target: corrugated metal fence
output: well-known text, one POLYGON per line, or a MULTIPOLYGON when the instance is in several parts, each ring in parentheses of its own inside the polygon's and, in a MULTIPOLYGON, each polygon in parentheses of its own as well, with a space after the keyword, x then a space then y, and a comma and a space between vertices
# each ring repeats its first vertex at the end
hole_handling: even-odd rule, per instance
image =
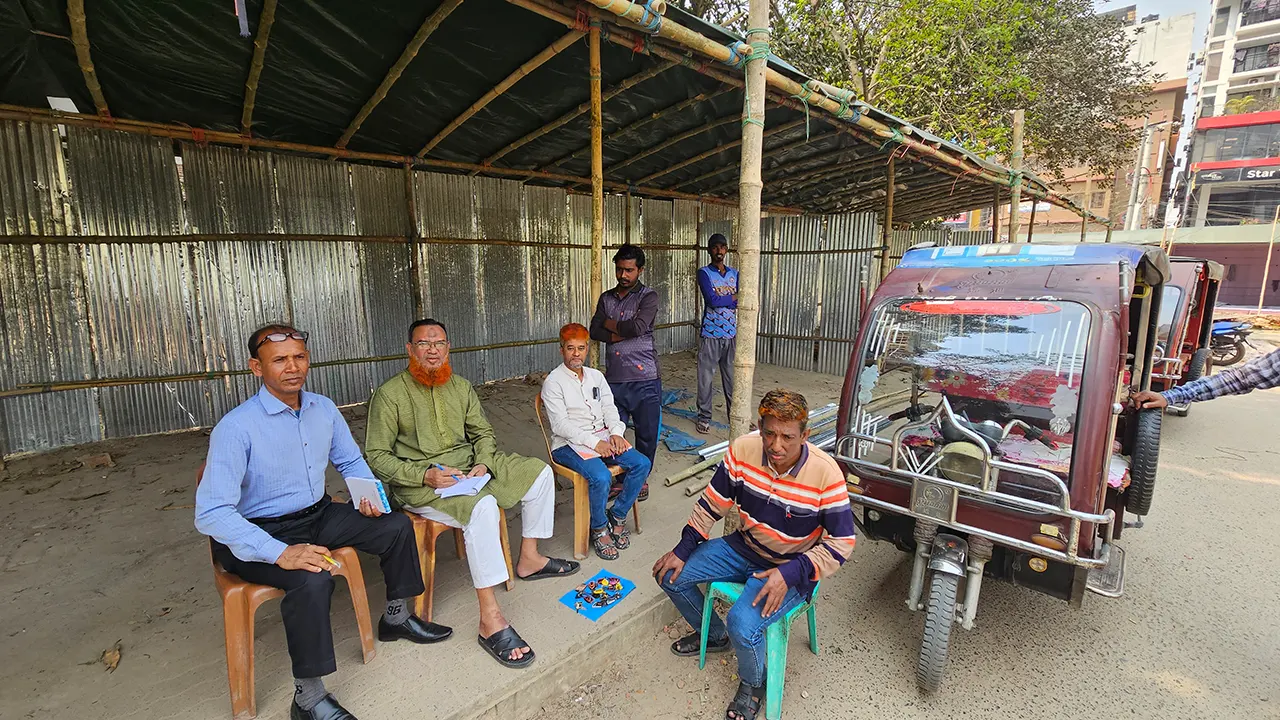
MULTIPOLYGON (((422 312, 448 323, 455 348, 516 345, 455 354, 456 371, 478 383, 550 368, 559 360, 551 340, 565 321, 589 322, 590 198, 512 181, 412 172, 413 209, 409 209, 406 171, 218 147, 203 147, 160 139, 89 129, 56 127, 0 122, 0 236, 38 236, 41 241, 0 242, 0 392, 27 385, 96 386, 0 398, 0 455, 110 438, 210 425, 258 387, 244 372, 247 334, 265 322, 284 319, 312 332, 313 369, 309 387, 342 403, 364 402, 375 386, 404 367, 404 332, 413 318, 415 291, 422 297, 422 312), (417 258, 407 238, 417 219, 417 258)), ((692 277, 697 266, 699 226, 705 212, 720 220, 725 210, 692 202, 631 199, 629 232, 625 197, 609 197, 606 210, 606 248, 630 242, 665 246, 648 250, 647 281, 662 293, 658 342, 662 353, 694 349, 698 301, 692 277)), ((606 249, 606 288, 613 276, 606 249)))
MULTIPOLYGON (((0 121, 0 235, 37 237, 0 243, 0 393, 31 385, 59 387, 59 391, 0 397, 0 455, 111 438, 211 425, 259 386, 245 371, 248 333, 267 321, 285 320, 312 332, 313 368, 309 387, 342 404, 364 402, 377 385, 403 368, 404 333, 420 300, 422 313, 448 323, 456 371, 476 383, 552 368, 559 360, 552 340, 564 321, 588 322, 595 300, 589 296, 591 198, 507 180, 438 174, 181 143, 108 131, 0 121)), ((879 228, 874 214, 769 218, 762 226, 760 361, 800 369, 842 374, 866 297, 878 273, 879 228)), ((605 287, 612 285, 611 248, 628 241, 647 248, 646 282, 661 294, 657 348, 663 354, 696 348, 700 300, 694 279, 704 238, 719 230, 732 238, 736 209, 718 205, 609 196, 606 200, 605 287)))

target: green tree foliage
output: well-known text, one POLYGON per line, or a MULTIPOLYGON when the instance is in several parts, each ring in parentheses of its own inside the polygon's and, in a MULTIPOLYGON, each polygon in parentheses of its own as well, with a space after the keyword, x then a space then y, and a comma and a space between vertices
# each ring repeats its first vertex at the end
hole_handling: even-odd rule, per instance
MULTIPOLYGON (((853 89, 867 102, 940 136, 1003 160, 1010 152, 1012 109, 1026 110, 1025 153, 1037 169, 1059 176, 1068 168, 1082 166, 1107 175, 1131 156, 1141 136, 1133 121, 1143 119, 1153 78, 1149 67, 1127 60, 1131 41, 1117 19, 1096 15, 1089 0, 773 0, 774 43, 777 53, 807 73, 832 84, 853 89)), ((679 0, 683 8, 741 32, 746 3, 739 0, 679 0)))

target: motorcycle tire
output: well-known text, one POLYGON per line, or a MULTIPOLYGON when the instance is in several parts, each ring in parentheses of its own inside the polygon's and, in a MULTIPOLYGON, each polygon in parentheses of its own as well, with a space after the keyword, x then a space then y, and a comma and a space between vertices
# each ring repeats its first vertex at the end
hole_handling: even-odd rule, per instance
POLYGON ((935 571, 931 576, 923 639, 921 645, 916 674, 918 687, 926 693, 936 692, 940 686, 946 662, 951 634, 955 621, 959 577, 935 571))
POLYGON ((1221 367, 1229 366, 1239 362, 1245 357, 1246 347, 1243 341, 1238 341, 1230 346, 1220 346, 1213 350, 1213 365, 1221 367))
POLYGON ((1183 384, 1192 382, 1210 374, 1211 364, 1213 360, 1213 356, 1212 351, 1208 348, 1198 348, 1192 355, 1189 366, 1182 380, 1183 384))
POLYGON ((1127 512, 1139 516, 1147 515, 1151 507, 1157 471, 1163 411, 1155 409, 1138 411, 1133 419, 1135 426, 1130 462, 1130 483, 1125 492, 1125 508, 1127 512))

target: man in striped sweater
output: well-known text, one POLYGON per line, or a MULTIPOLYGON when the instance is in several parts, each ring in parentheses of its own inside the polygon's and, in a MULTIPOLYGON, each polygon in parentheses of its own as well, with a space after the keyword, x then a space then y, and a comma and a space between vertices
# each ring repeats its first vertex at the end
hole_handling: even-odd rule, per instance
POLYGON ((727 711, 726 718, 754 720, 764 698, 765 672, 764 629, 796 606, 809 599, 816 583, 832 574, 847 558, 855 545, 855 527, 843 473, 832 458, 808 442, 808 407, 803 395, 780 389, 767 392, 759 407, 759 433, 734 439, 707 489, 699 499, 676 547, 658 560, 653 569, 654 577, 695 631, 672 644, 672 652, 681 656, 698 656, 704 597, 697 585, 714 581, 745 583, 745 590, 724 621, 711 617, 707 652, 737 651, 741 684, 727 711), (742 522, 740 531, 710 540, 711 527, 737 504, 742 522))

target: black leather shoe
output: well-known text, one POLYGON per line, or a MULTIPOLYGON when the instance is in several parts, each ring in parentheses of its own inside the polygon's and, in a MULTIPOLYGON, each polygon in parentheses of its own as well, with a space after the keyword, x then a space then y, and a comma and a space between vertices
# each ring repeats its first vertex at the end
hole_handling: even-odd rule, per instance
POLYGON ((302 710, 296 700, 291 704, 290 720, 357 720, 356 717, 342 707, 330 693, 324 697, 311 711, 302 710))
POLYGON ((448 638, 453 634, 453 630, 449 627, 422 620, 415 616, 410 616, 406 622, 396 625, 387 622, 384 616, 380 620, 378 630, 378 639, 384 642, 405 639, 421 644, 427 644, 439 642, 448 638))

